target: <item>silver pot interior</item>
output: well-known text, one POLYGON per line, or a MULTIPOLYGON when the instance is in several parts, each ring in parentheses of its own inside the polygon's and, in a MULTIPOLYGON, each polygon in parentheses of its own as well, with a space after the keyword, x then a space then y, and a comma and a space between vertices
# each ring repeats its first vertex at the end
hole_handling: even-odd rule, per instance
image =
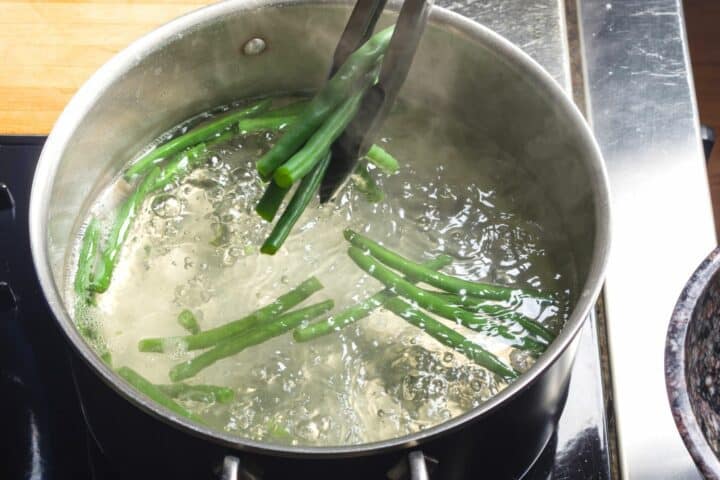
MULTIPOLYGON (((95 357, 78 335, 62 303, 67 261, 83 213, 99 190, 113 179, 139 146, 145 145, 170 127, 199 112, 240 98, 316 89, 324 81, 335 44, 350 10, 344 5, 316 2, 262 3, 241 0, 219 4, 179 19, 138 41, 100 70, 78 93, 54 129, 41 158, 33 189, 31 213, 33 252, 42 285, 59 322, 80 351, 105 378, 138 403, 176 421, 184 421, 138 397, 95 357), (242 48, 251 38, 262 38, 268 47, 259 55, 246 55, 242 48)), ((572 315, 562 335, 532 370, 508 389, 479 408, 449 422, 454 425, 496 407, 541 372, 569 345, 598 293, 607 250, 608 198, 606 181, 599 152, 579 114, 546 73, 507 42, 476 24, 440 9, 435 9, 400 97, 431 106, 439 119, 453 117, 493 140, 534 180, 527 185, 528 193, 542 191, 546 202, 527 202, 534 215, 542 219, 546 212, 557 214, 566 230, 577 276, 578 293, 572 315)), ((380 22, 388 25, 395 14, 387 14, 380 22)))

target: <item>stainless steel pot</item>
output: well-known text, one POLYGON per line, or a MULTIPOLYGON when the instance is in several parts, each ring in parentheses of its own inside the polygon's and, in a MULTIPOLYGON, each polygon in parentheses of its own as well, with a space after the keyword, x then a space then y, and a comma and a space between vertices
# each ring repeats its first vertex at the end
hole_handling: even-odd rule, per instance
MULTIPOLYGON (((131 45, 100 69, 74 97, 54 127, 42 153, 33 184, 30 218, 31 243, 36 270, 55 317, 84 362, 77 362, 77 377, 86 416, 101 447, 124 462, 141 461, 144 465, 180 463, 180 472, 191 472, 190 459, 163 450, 163 435, 178 435, 195 447, 219 458, 222 447, 242 454, 245 464, 260 465, 268 478, 281 475, 278 465, 289 465, 297 474, 335 475, 338 467, 346 477, 354 478, 387 471, 411 447, 440 458, 449 448, 446 434, 484 452, 487 470, 515 476, 546 443, 564 401, 578 333, 600 290, 608 249, 608 186, 600 152, 579 112, 548 74, 516 47, 480 25, 442 9, 435 8, 401 96, 431 99, 439 116, 450 115, 489 135, 535 178, 535 184, 547 192, 548 204, 537 207, 559 211, 570 239, 581 289, 565 330, 533 368, 503 392, 472 411, 420 433, 371 444, 328 448, 279 446, 238 438, 194 424, 143 397, 106 366, 78 334, 63 302, 64 266, 82 212, 101 186, 119 172, 129 153, 173 125, 196 113, 237 98, 318 88, 325 78, 333 48, 350 10, 344 2, 235 0, 207 7, 167 24, 131 45), (130 427, 143 429, 132 445, 113 445, 119 432, 130 427), (86 386, 100 378, 108 386, 102 394, 88 395, 86 386), (493 453, 503 451, 513 465, 493 466, 493 453), (357 457, 372 455, 380 466, 371 472, 357 457), (271 456, 285 458, 284 462, 265 462, 271 456), (135 416, 147 422, 135 425, 135 416)), ((394 13, 388 13, 380 23, 389 23, 394 13)))

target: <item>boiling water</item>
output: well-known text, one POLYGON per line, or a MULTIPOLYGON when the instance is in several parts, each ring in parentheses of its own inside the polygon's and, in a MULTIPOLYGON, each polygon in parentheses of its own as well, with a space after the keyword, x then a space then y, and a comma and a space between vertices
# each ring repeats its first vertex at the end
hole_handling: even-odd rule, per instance
MULTIPOLYGON (((239 136, 216 148, 206 164, 177 184, 147 199, 124 247, 109 289, 89 312, 112 356, 114 366, 130 366, 154 383, 169 383, 168 372, 173 365, 193 357, 199 352, 139 353, 139 339, 187 334, 175 320, 182 308, 194 311, 203 330, 235 320, 277 298, 313 274, 326 286, 301 305, 333 298, 336 312, 382 289, 381 283, 367 276, 347 257, 343 229, 350 227, 413 259, 423 261, 445 252, 456 260, 443 271, 465 279, 541 289, 559 294, 559 305, 547 306, 527 300, 518 308, 557 331, 563 325, 574 279, 561 224, 549 208, 540 219, 528 214, 528 205, 547 204, 540 191, 527 191, 531 182, 513 159, 465 127, 418 106, 402 104, 385 123, 382 145, 400 160, 401 170, 394 176, 372 171, 386 198, 373 205, 351 183, 335 203, 322 206, 315 200, 298 222, 282 249, 274 256, 259 254, 259 247, 272 228, 253 212, 264 188, 255 171, 255 160, 274 143, 274 133, 239 136)), ((486 370, 386 310, 380 309, 343 330, 305 343, 295 343, 291 334, 282 335, 212 365, 187 382, 228 386, 235 390, 235 400, 229 405, 181 402, 213 428, 247 438, 299 445, 343 445, 378 441, 425 429, 474 408, 507 386, 486 370)), ((111 225, 116 206, 135 188, 118 178, 95 202, 91 214, 111 225)), ((498 340, 452 325, 522 372, 533 360, 498 340)), ((74 275, 74 258, 67 272, 74 275)))

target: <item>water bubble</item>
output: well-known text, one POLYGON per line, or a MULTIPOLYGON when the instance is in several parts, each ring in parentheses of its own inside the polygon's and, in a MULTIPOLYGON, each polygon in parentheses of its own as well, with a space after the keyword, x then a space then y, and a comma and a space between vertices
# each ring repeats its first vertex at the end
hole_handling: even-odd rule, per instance
POLYGON ((216 202, 222 200, 225 192, 224 188, 221 186, 217 186, 212 188, 204 190, 205 194, 207 198, 211 203, 216 202))
POLYGON ((327 416, 321 416, 319 420, 319 427, 322 432, 326 432, 330 430, 333 424, 331 417, 327 416))
POLYGON ((231 255, 230 250, 231 249, 226 249, 228 250, 224 250, 222 257, 222 264, 227 267, 231 266, 235 264, 237 260, 236 256, 231 255))
POLYGON ((317 423, 311 420, 307 420, 309 421, 300 422, 297 426, 295 430, 298 436, 306 440, 315 441, 319 438, 320 434, 320 429, 317 424, 317 423))
POLYGON ((405 376, 402 381, 402 398, 406 400, 414 400, 416 395, 414 384, 414 379, 410 376, 405 376))
POLYGON ((523 373, 530 369, 534 363, 534 359, 531 354, 527 352, 519 350, 513 350, 510 355, 510 362, 512 367, 519 372, 523 373))
POLYGON ((225 165, 220 159, 217 155, 213 155, 209 158, 208 162, 210 170, 218 170, 222 169, 225 165))
POLYGON ((175 196, 167 194, 161 194, 155 196, 152 200, 151 205, 151 209, 154 214, 161 218, 168 218, 175 217, 181 214, 182 210, 181 204, 175 196))

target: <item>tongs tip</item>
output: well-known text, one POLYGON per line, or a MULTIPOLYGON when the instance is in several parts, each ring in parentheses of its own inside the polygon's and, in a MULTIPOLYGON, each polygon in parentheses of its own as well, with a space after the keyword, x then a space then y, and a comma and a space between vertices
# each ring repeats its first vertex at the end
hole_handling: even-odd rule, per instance
MULTIPOLYGON (((370 88, 363 98, 358 113, 341 136, 333 143, 331 163, 320 187, 320 201, 324 203, 334 198, 337 192, 344 186, 357 165, 359 158, 365 154, 370 145, 368 141, 388 113, 407 75, 418 45, 426 24, 432 0, 404 0, 391 40, 383 60, 377 85, 370 88)), ((344 62, 351 53, 361 46, 370 36, 387 0, 358 0, 344 31, 334 55, 333 73, 344 62)))

